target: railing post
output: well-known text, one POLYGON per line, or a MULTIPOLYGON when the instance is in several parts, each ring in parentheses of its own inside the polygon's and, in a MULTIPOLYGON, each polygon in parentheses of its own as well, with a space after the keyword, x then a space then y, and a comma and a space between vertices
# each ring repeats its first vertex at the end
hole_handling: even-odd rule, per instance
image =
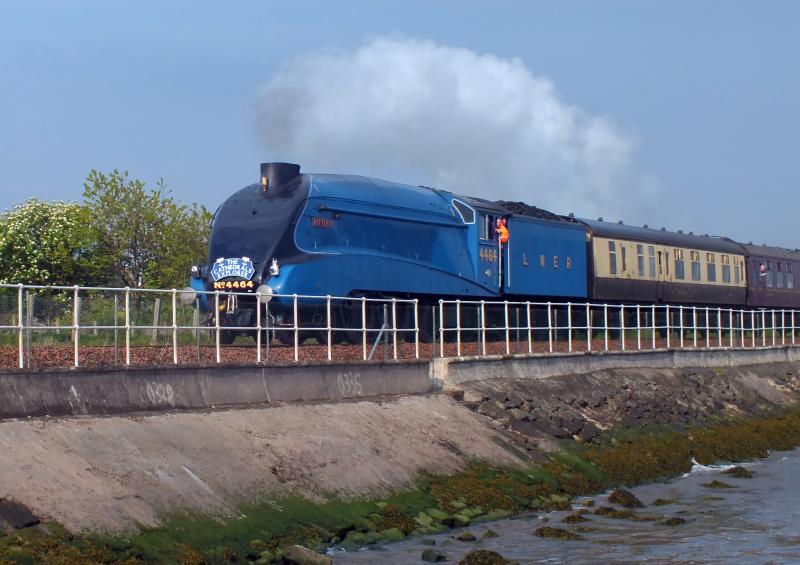
POLYGON ((486 356, 486 327, 485 304, 485 300, 481 300, 480 310, 481 326, 481 337, 482 351, 482 355, 486 356))
POLYGON ((173 288, 172 291, 172 319, 173 341, 173 360, 174 364, 178 365, 178 336, 177 313, 177 290, 173 288))
POLYGON ((721 319, 722 309, 718 307, 717 314, 717 320, 718 342, 718 347, 722 349, 722 321, 721 319))
POLYGON ((766 347, 766 310, 762 309, 762 347, 766 347))
POLYGON ((792 309, 791 313, 792 317, 791 327, 792 333, 792 345, 795 345, 795 341, 796 323, 795 319, 796 311, 792 309))
POLYGON ((444 301, 440 299, 439 302, 439 326, 440 348, 440 357, 444 358, 444 314, 444 301))
POLYGON ((679 308, 680 322, 679 326, 680 330, 680 349, 684 349, 684 314, 683 309, 684 311, 683 305, 680 305, 679 308))
POLYGON ((776 327, 776 322, 775 311, 773 308, 771 311, 771 329, 772 345, 775 346, 776 344, 776 337, 775 333, 776 327))
POLYGON ((327 360, 330 361, 332 360, 332 322, 331 311, 332 313, 331 304, 331 295, 326 295, 326 333, 327 341, 326 339, 327 347, 327 360))
POLYGON ((551 304, 549 301, 547 304, 547 311, 548 333, 548 349, 551 354, 553 351, 553 338, 552 315, 552 309, 551 304))
POLYGON ((641 312, 640 306, 638 303, 636 306, 636 313, 637 335, 637 350, 641 350, 641 312))
POLYGON ((299 319, 298 298, 298 294, 293 294, 293 317, 294 349, 294 360, 296 363, 299 359, 299 319))
POLYGON ((215 349, 216 363, 221 363, 221 335, 220 312, 220 305, 219 303, 220 291, 216 289, 215 294, 215 349))
POLYGON ((730 348, 734 348, 734 327, 733 310, 731 307, 729 310, 729 340, 730 348))
MULTIPOLYGON (((668 351, 671 347, 671 316, 670 307, 668 303, 665 308, 665 323, 666 343, 666 347, 668 351)), ((654 339, 655 344, 655 324, 654 327, 654 333, 653 331, 654 339)))
POLYGON ((131 334, 130 311, 130 288, 126 286, 124 298, 125 308, 125 343, 126 365, 131 365, 131 355, 130 340, 131 334))
POLYGON ((591 352, 592 348, 592 343, 591 345, 592 337, 591 310, 590 303, 586 302, 586 307, 587 332, 587 352, 591 352))
POLYGON ((261 310, 262 306, 261 297, 261 291, 256 291, 256 326, 257 364, 261 364, 262 360, 262 315, 261 310))
POLYGON ((710 311, 708 305, 705 308, 705 327, 706 349, 710 349, 710 324, 709 317, 710 311))
POLYGON ((533 351, 533 332, 532 323, 531 308, 531 304, 530 301, 526 302, 526 312, 528 340, 528 352, 530 355, 533 351))
POLYGON ((392 298, 392 316, 393 338, 393 347, 394 351, 393 358, 396 360, 398 357, 397 349, 398 345, 397 334, 397 323, 396 302, 396 298, 392 298))
POLYGON ((608 339, 609 335, 608 320, 608 304, 604 304, 604 350, 608 352, 608 339))
POLYGON ((456 302, 456 352, 458 357, 461 357, 461 301, 457 299, 456 302))
POLYGON ((79 367, 80 341, 80 313, 79 290, 79 286, 75 285, 73 288, 73 326, 74 348, 74 366, 79 367))
POLYGON ((745 348, 746 344, 745 343, 745 312, 742 308, 740 311, 741 340, 741 348, 745 348))
POLYGON ((24 291, 24 285, 20 282, 18 285, 18 343, 18 364, 20 369, 24 368, 25 359, 24 354, 24 334, 25 326, 23 321, 24 315, 24 303, 23 299, 24 291))
POLYGON ((510 354, 510 329, 509 322, 508 305, 508 301, 504 301, 504 312, 505 332, 506 350, 506 354, 510 354))
POLYGON ((697 306, 692 306, 692 320, 693 342, 693 346, 696 350, 697 346, 697 328, 698 330, 697 321, 697 315, 696 317, 697 310, 697 306))
POLYGON ((620 305, 620 328, 621 346, 621 350, 625 352, 625 326, 624 305, 620 305))
POLYGON ((419 319, 418 312, 419 304, 418 299, 415 298, 413 302, 414 302, 414 329, 415 351, 415 358, 418 359, 419 357, 419 325, 418 323, 419 319))
POLYGON ((572 306, 571 302, 567 302, 568 310, 568 351, 572 353, 572 312, 571 310, 572 306))
POLYGON ((781 309, 781 345, 785 345, 785 309, 781 309))

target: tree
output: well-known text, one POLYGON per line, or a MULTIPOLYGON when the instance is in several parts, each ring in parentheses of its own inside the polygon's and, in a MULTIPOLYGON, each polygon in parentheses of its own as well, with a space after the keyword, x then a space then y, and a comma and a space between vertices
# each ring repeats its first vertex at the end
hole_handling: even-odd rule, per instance
POLYGON ((97 248, 86 225, 86 210, 77 203, 45 202, 33 198, 0 215, 0 282, 51 285, 89 285, 95 283, 99 272, 96 257, 97 248))
POLYGON ((207 209, 196 204, 187 207, 176 202, 170 195, 163 180, 159 180, 156 190, 148 190, 140 179, 128 179, 128 173, 115 170, 108 175, 92 170, 84 184, 84 203, 89 229, 97 242, 102 262, 110 278, 106 283, 134 287, 177 288, 185 285, 191 265, 206 258, 211 216, 207 209))

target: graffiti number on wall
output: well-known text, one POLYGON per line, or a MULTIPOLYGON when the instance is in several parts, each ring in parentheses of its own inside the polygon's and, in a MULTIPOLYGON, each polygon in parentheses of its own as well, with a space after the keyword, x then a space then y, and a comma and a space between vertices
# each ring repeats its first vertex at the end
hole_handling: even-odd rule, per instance
POLYGON ((155 405, 164 405, 175 406, 175 396, 174 391, 171 385, 162 383, 148 382, 146 388, 146 394, 151 403, 155 405))
POLYGON ((346 372, 337 377, 339 388, 342 395, 347 396, 360 396, 363 394, 363 390, 359 380, 359 375, 346 372))

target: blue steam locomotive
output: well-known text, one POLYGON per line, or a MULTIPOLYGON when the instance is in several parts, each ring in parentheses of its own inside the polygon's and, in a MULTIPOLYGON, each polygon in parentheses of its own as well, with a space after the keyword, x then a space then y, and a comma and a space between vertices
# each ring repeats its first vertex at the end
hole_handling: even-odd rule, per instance
MULTIPOLYGON (((658 302, 787 307, 800 305, 800 292, 795 287, 793 273, 800 263, 800 251, 743 245, 724 238, 678 233, 560 216, 523 203, 483 200, 429 187, 407 185, 359 176, 301 173, 299 165, 287 163, 262 163, 260 182, 247 186, 230 196, 213 215, 208 264, 192 267, 191 286, 196 289, 240 292, 236 303, 221 306, 223 325, 235 328, 255 325, 255 292, 275 296, 269 306, 279 325, 293 326, 291 302, 284 295, 417 298, 423 306, 441 299, 516 300, 658 302), (506 220, 511 236, 507 244, 499 247, 494 224, 499 217, 506 220)), ((203 295, 203 308, 211 307, 203 295)))

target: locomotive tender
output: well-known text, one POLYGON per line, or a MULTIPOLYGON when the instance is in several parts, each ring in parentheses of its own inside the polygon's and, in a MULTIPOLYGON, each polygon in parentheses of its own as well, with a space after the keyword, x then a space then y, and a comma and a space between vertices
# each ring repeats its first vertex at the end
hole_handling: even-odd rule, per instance
MULTIPOLYGON (((418 298, 423 306, 442 299, 587 301, 691 304, 785 308, 800 306, 800 292, 793 277, 800 262, 800 251, 740 244, 726 238, 694 235, 560 216, 525 204, 473 198, 430 187, 407 185, 359 176, 300 173, 300 165, 285 163, 261 164, 261 182, 246 186, 228 198, 214 214, 207 265, 193 267, 191 285, 194 289, 285 295, 418 298), (506 218, 511 237, 501 253, 495 234, 496 218, 506 218)), ((254 326, 256 297, 240 296, 223 304, 222 324, 231 327, 254 326)), ((279 325, 293 325, 291 301, 276 295, 269 306, 279 325)), ((202 306, 208 309, 207 295, 201 295, 202 306)))

